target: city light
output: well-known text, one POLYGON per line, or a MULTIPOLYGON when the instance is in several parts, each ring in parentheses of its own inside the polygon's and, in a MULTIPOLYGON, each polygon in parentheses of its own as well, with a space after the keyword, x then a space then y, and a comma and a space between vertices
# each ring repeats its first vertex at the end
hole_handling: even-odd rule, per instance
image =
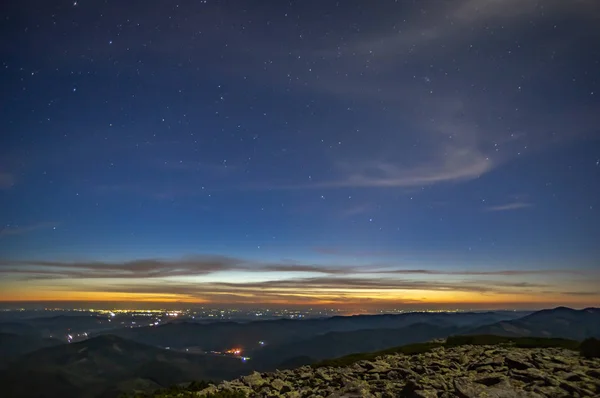
POLYGON ((230 354, 236 355, 237 356, 241 354, 242 350, 241 348, 233 348, 226 351, 225 352, 225 353, 230 354))

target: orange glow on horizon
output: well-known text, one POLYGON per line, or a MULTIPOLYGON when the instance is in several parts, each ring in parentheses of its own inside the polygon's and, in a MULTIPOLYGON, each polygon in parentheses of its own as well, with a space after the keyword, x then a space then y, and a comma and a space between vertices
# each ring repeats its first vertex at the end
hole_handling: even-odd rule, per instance
MULTIPOLYGON (((336 307, 341 308, 374 308, 415 306, 423 308, 437 306, 451 308, 463 307, 469 305, 490 308, 502 305, 506 308, 526 304, 545 306, 555 303, 576 307, 599 306, 600 294, 576 294, 552 293, 549 287, 524 289, 507 284, 495 286, 493 280, 487 281, 490 291, 480 291, 483 287, 469 281, 456 282, 456 287, 450 282, 443 284, 433 278, 431 288, 419 280, 419 289, 401 288, 379 288, 375 287, 337 283, 303 287, 301 278, 296 285, 271 286, 265 281, 265 286, 255 283, 238 283, 226 285, 215 282, 196 282, 190 281, 147 279, 140 280, 70 280, 66 279, 52 280, 33 280, 22 283, 8 280, 0 281, 0 302, 67 302, 158 303, 198 305, 243 305, 336 307)), ((562 283, 562 289, 572 291, 593 290, 591 282, 582 281, 573 282, 567 281, 562 283)))
POLYGON ((447 306, 452 305, 487 305, 491 307, 500 304, 516 304, 528 303, 532 304, 561 303, 577 306, 589 306, 584 303, 597 302, 600 296, 586 297, 585 301, 578 297, 567 297, 558 295, 512 294, 488 294, 457 292, 415 291, 401 292, 358 292, 354 294, 348 293, 338 296, 329 292, 294 293, 286 292, 285 298, 244 294, 222 300, 219 294, 210 295, 208 299, 176 294, 126 293, 64 291, 22 290, 12 289, 8 291, 4 291, 0 297, 1 302, 125 302, 207 304, 239 304, 307 306, 367 307, 409 305, 421 306, 430 304, 447 306))

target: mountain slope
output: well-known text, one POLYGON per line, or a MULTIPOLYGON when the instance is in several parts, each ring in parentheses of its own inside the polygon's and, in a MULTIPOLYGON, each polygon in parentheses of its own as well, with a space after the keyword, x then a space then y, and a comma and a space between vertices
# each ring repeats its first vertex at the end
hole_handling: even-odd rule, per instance
MULTIPOLYGON (((202 325, 186 322, 172 323, 160 327, 119 330, 124 334, 128 334, 157 345, 170 346, 170 350, 112 335, 100 335, 79 343, 55 345, 27 353, 11 363, 10 368, 0 374, 3 396, 15 397, 108 398, 117 396, 119 392, 137 390, 146 391, 194 380, 225 380, 249 373, 253 370, 268 371, 278 368, 290 368, 324 359, 360 352, 384 350, 380 355, 396 352, 393 347, 404 344, 469 333, 528 336, 545 336, 581 339, 600 332, 600 312, 596 309, 575 310, 561 307, 528 314, 518 319, 503 313, 436 314, 418 313, 399 315, 344 317, 303 321, 282 320, 245 323, 228 322, 202 325), (174 349, 193 345, 219 348, 240 345, 252 359, 244 363, 237 358, 212 355, 193 355, 174 349), (485 321, 493 321, 491 325, 481 326, 485 321), (259 340, 267 341, 265 346, 258 344, 259 340)), ((41 340, 31 337, 9 335, 8 338, 22 338, 21 346, 35 345, 41 340)), ((477 344, 474 340, 453 339, 449 339, 444 348, 449 350, 454 347, 450 341, 472 341, 468 345, 477 344)), ((504 344, 507 339, 492 339, 484 336, 485 344, 493 341, 504 344)), ((418 344, 416 349, 411 347, 405 353, 422 353, 418 344)), ((347 364, 346 357, 328 363, 347 364)), ((420 372, 411 368, 402 378, 420 372)), ((443 343, 429 343, 426 348, 440 347, 443 343)), ((365 356, 358 354, 349 356, 352 361, 365 356)), ((561 341, 545 341, 553 347, 561 341)), ((6 352, 20 348, 7 345, 6 352)), ((439 361, 432 369, 440 368, 444 363, 439 361)), ((527 345, 538 340, 527 338, 527 345)), ((292 384, 290 388, 308 386, 292 384)), ((580 387, 591 391, 589 385, 580 387)), ((564 365, 556 362, 557 369, 564 365)), ((559 347, 569 348, 571 343, 559 347)))
POLYGON ((185 354, 129 341, 115 336, 107 335, 72 344, 66 344, 42 349, 25 355, 11 365, 10 369, 0 374, 0 384, 9 397, 75 397, 90 398, 103 396, 106 391, 115 391, 117 385, 144 385, 148 387, 165 386, 199 379, 220 380, 246 373, 251 370, 237 358, 185 354), (23 388, 33 380, 43 382, 46 387, 40 390, 23 388))
POLYGON ((339 316, 325 319, 291 320, 286 319, 243 323, 225 322, 202 324, 187 322, 175 322, 155 327, 128 328, 110 331, 110 333, 128 339, 156 346, 169 346, 173 348, 182 348, 198 346, 207 351, 220 351, 241 345, 246 351, 260 348, 259 341, 265 341, 271 345, 276 345, 298 341, 329 332, 346 332, 369 329, 393 329, 406 327, 418 323, 428 323, 443 327, 475 327, 504 320, 511 320, 525 314, 512 312, 460 313, 420 313, 416 312, 397 315, 381 315, 339 316))
POLYGON ((97 333, 116 328, 116 325, 110 322, 110 317, 99 315, 60 315, 56 316, 19 319, 8 322, 0 322, 0 332, 45 337, 52 337, 66 340, 67 334, 88 333, 97 333))
MULTIPOLYGON (((455 398, 498 397, 517 398, 584 397, 600 397, 600 358, 588 359, 569 349, 555 347, 535 348, 520 348, 513 345, 480 345, 446 346, 440 343, 416 345, 394 354, 371 356, 368 360, 360 359, 341 367, 305 367, 268 373, 256 373, 217 385, 212 385, 201 391, 200 395, 222 392, 240 392, 249 397, 287 397, 312 396, 329 397, 357 397, 372 398, 376 397, 455 398)), ((548 342, 539 342, 544 346, 548 342)))
POLYGON ((582 340, 589 337, 600 337, 600 310, 596 308, 588 308, 581 310, 576 310, 564 307, 557 307, 557 308, 539 311, 518 319, 504 321, 498 322, 493 324, 472 329, 466 334, 490 334, 506 336, 524 336, 555 337, 582 340))
POLYGON ((371 352, 402 345, 426 341, 432 339, 446 337, 459 332, 461 328, 453 327, 445 328, 423 323, 418 323, 403 328, 391 329, 371 329, 346 332, 330 332, 303 340, 274 346, 269 346, 250 354, 252 360, 267 369, 271 367, 284 368, 286 361, 289 365, 307 364, 322 359, 338 357, 358 352, 371 352), (304 360, 300 361, 303 356, 304 360))
POLYGON ((57 339, 45 339, 30 335, 21 335, 9 333, 0 333, 0 369, 9 362, 24 354, 43 348, 63 344, 63 342, 57 339))
POLYGON ((14 321, 10 322, 0 322, 0 333, 8 333, 13 334, 24 335, 39 336, 40 334, 39 330, 32 326, 23 322, 19 322, 14 321))

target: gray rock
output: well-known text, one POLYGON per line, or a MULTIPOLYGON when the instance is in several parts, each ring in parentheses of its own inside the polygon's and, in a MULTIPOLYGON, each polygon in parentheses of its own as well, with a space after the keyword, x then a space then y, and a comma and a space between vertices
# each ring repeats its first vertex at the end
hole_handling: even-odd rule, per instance
POLYGON ((257 372, 253 372, 252 374, 245 376, 242 377, 242 379, 243 383, 255 389, 262 386, 268 382, 264 379, 261 374, 257 372))
POLYGON ((585 372, 586 374, 587 375, 599 380, 600 380, 600 370, 598 369, 590 369, 585 372))
POLYGON ((487 358, 484 360, 472 363, 466 368, 469 370, 475 370, 482 367, 489 367, 493 368, 495 367, 502 366, 504 361, 500 358, 487 358))
POLYGON ((591 396, 589 391, 587 391, 584 388, 580 387, 573 383, 565 381, 562 381, 559 386, 561 388, 570 394, 574 396, 577 394, 580 396, 586 397, 591 396))
POLYGON ((216 386, 212 385, 200 393, 224 391, 242 391, 249 397, 322 398, 326 397, 337 398, 369 397, 386 398, 398 397, 409 398, 479 398, 555 398, 600 397, 600 359, 581 359, 576 352, 553 348, 527 349, 505 346, 496 347, 482 346, 463 346, 436 350, 432 352, 409 356, 398 354, 383 356, 371 361, 362 361, 350 366, 338 368, 329 367, 316 369, 306 366, 293 370, 278 371, 271 373, 254 373, 216 386))
POLYGON ((491 398, 543 398, 542 396, 536 393, 516 389, 509 383, 504 383, 491 387, 487 387, 481 384, 475 383, 466 378, 457 378, 454 382, 454 386, 456 391, 456 395, 461 398, 484 398, 482 397, 491 398))
POLYGON ((577 382, 585 380, 585 376, 575 372, 570 372, 572 373, 568 373, 562 376, 563 379, 567 381, 577 382))
POLYGON ((507 381, 507 377, 503 375, 498 373, 493 373, 495 374, 489 374, 482 376, 476 377, 478 378, 473 379, 473 382, 487 386, 493 386, 501 383, 507 381))
POLYGON ((418 376, 418 374, 412 370, 411 369, 403 368, 397 368, 392 370, 398 373, 400 377, 404 379, 411 378, 417 378, 418 376))
POLYGON ((413 394, 411 398, 437 398, 438 394, 436 390, 417 390, 412 393, 413 394))
POLYGON ((535 367, 532 363, 528 362, 523 358, 520 358, 513 355, 514 356, 507 356, 504 361, 505 363, 510 369, 525 370, 532 368, 536 368, 535 367))
POLYGON ((272 388, 278 391, 281 391, 284 386, 288 385, 290 384, 280 379, 274 379, 269 382, 269 383, 272 388))
POLYGON ((390 380, 397 380, 400 376, 399 372, 396 370, 391 370, 386 374, 386 378, 390 380))

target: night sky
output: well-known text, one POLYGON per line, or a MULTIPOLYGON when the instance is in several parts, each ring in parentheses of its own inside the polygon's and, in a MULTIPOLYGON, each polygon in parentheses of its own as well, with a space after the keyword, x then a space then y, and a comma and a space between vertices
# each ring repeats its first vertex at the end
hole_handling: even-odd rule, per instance
POLYGON ((0 300, 91 300, 348 306, 357 308, 502 307, 587 306, 600 304, 600 4, 596 0, 330 1, 192 1, 116 0, 94 1, 22 0, 2 3, 0 30, 0 300))

